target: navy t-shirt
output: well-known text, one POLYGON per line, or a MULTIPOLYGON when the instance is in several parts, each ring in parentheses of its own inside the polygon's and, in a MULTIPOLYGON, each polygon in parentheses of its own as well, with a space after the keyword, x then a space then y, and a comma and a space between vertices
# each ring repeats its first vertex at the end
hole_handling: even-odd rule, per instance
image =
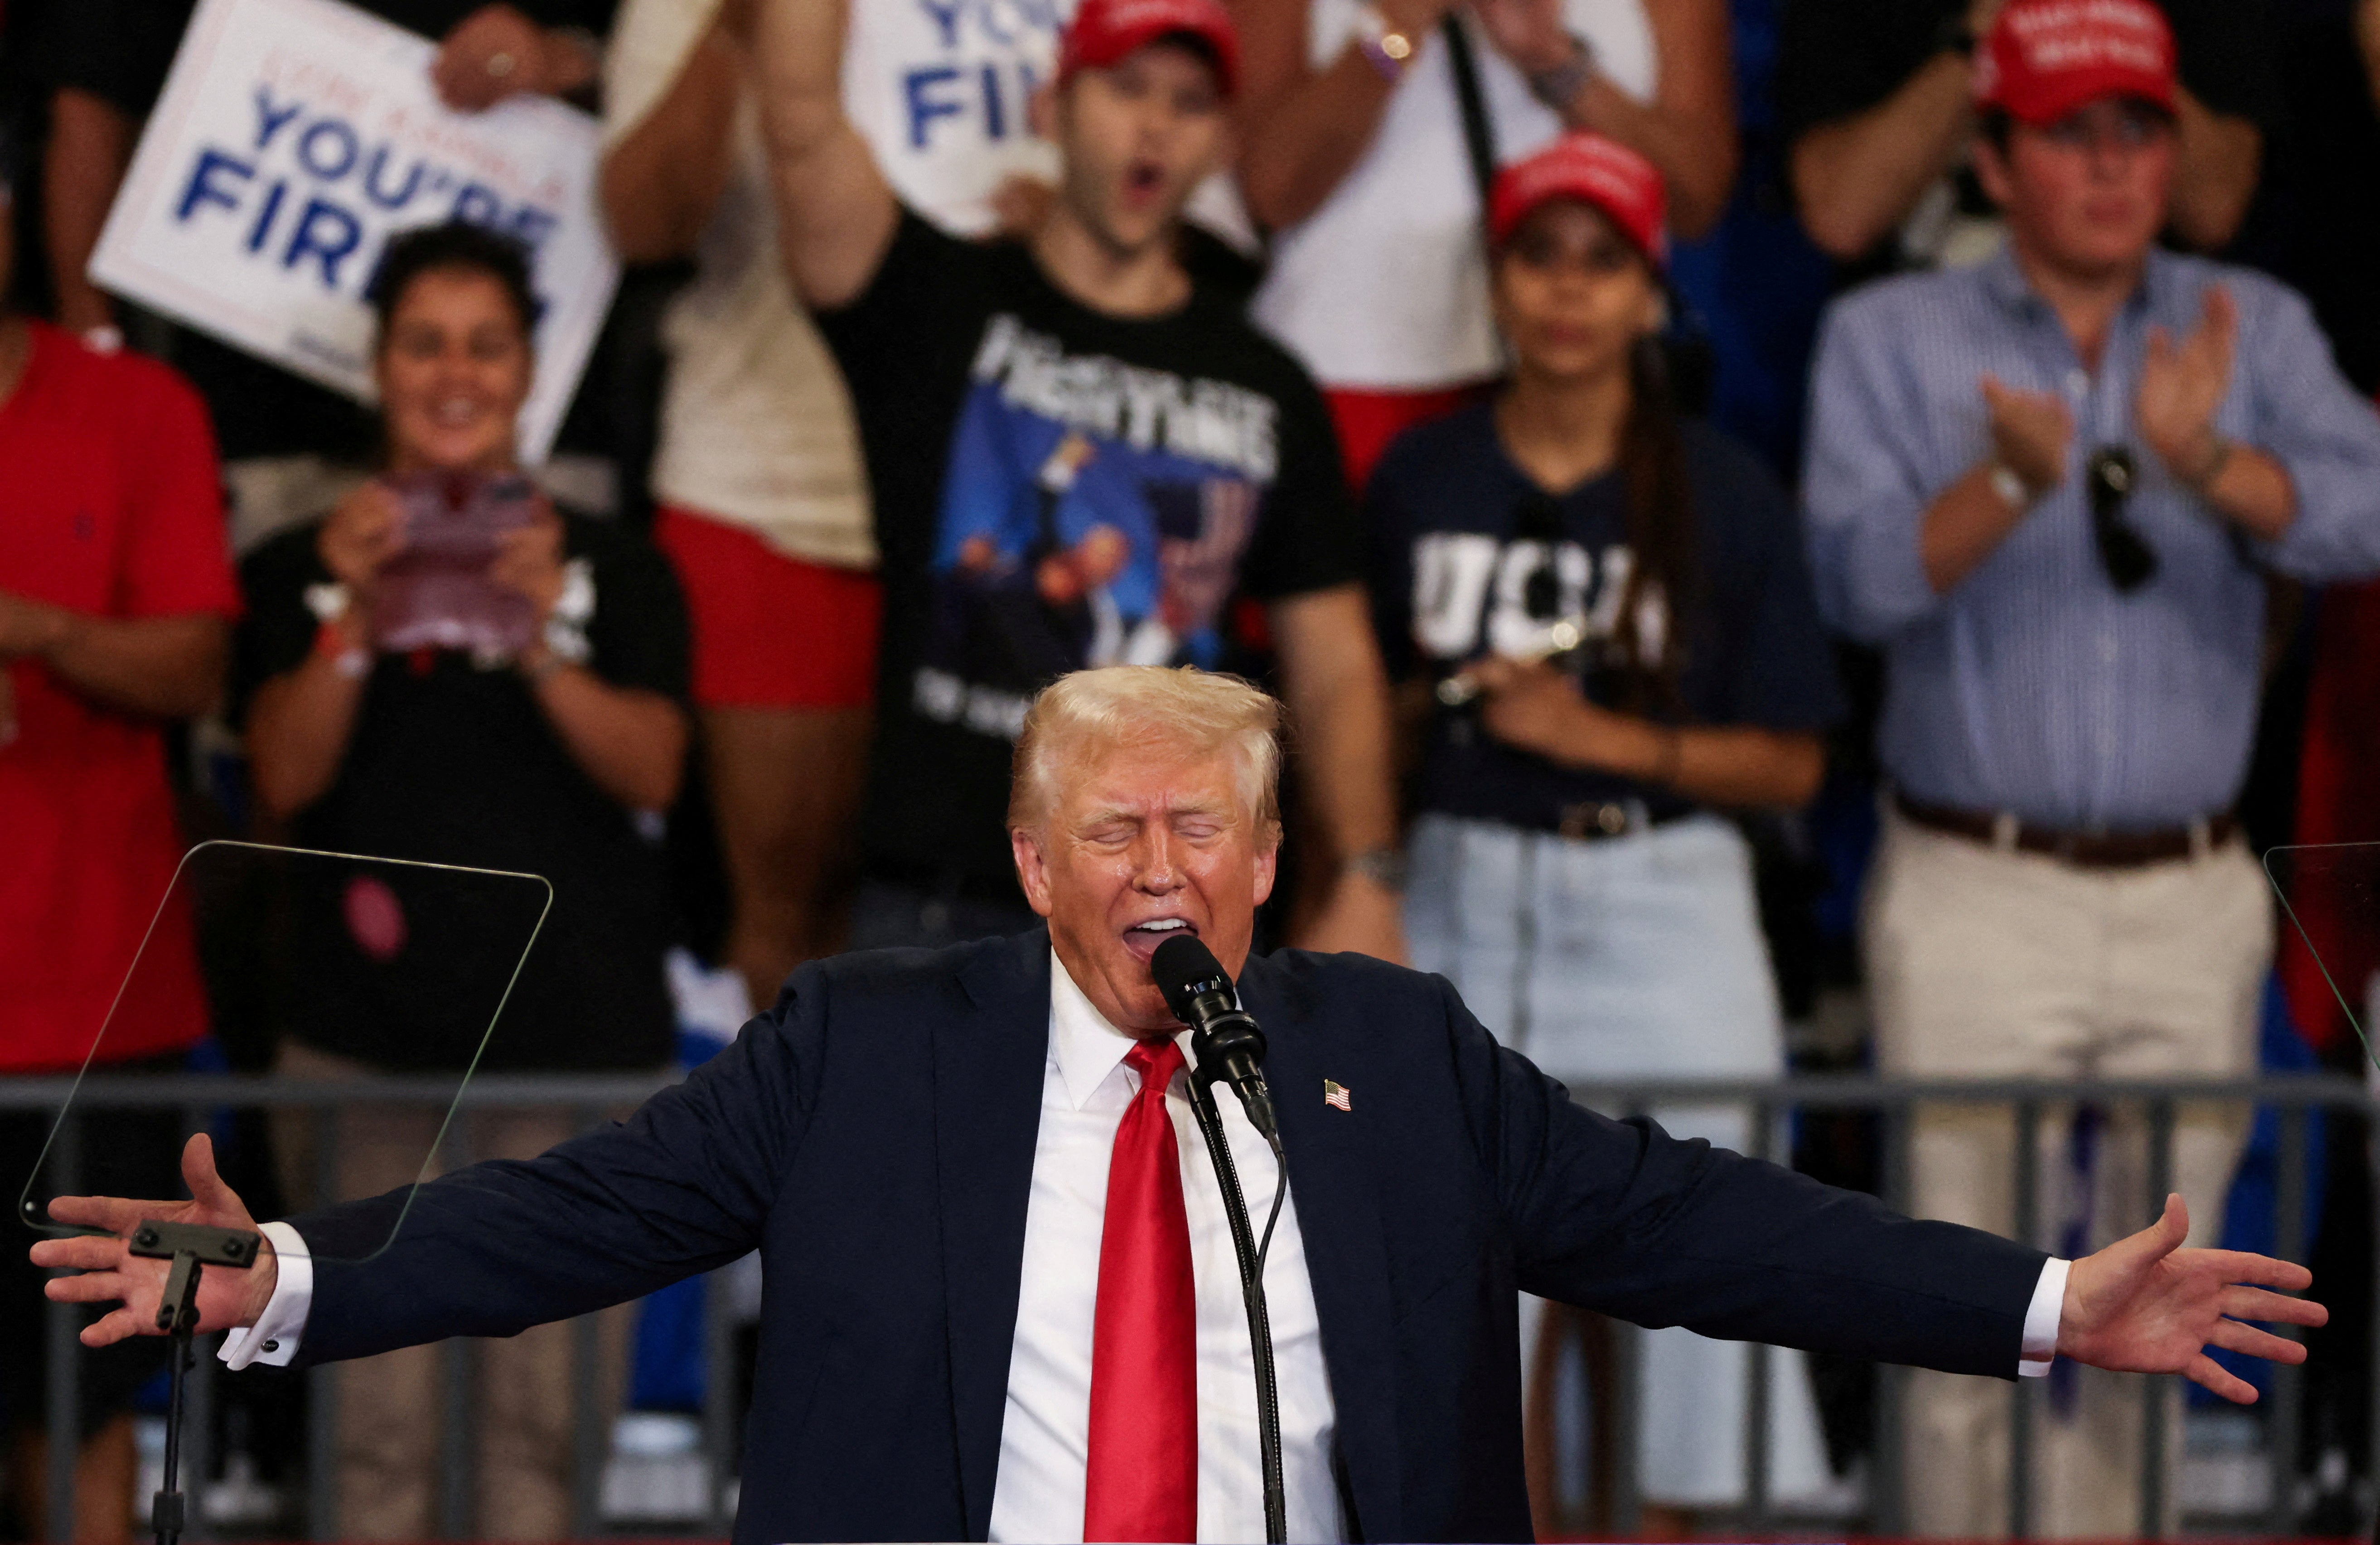
MULTIPOLYGON (((1631 565, 1621 475, 1613 472, 1557 496, 1545 493, 1505 453, 1484 403, 1402 435, 1378 464, 1367 497, 1374 614, 1392 677, 1443 677, 1488 653, 1539 653, 1550 624, 1565 618, 1582 623, 1586 644, 1576 654, 1582 687, 1592 700, 1620 709, 1621 682, 1608 661, 1631 565), (1560 531, 1558 542, 1523 535, 1524 509, 1540 532, 1560 531)), ((1792 508, 1755 454, 1706 425, 1689 420, 1681 426, 1698 528, 1698 578, 1684 618, 1640 619, 1639 636, 1684 652, 1680 659, 1677 722, 1706 727, 1747 726, 1789 732, 1824 730, 1844 712, 1830 646, 1818 617, 1792 508)), ((1417 789, 1420 810, 1544 829, 1557 827, 1571 805, 1641 798, 1657 818, 1692 808, 1674 791, 1607 773, 1574 770, 1493 740, 1474 709, 1438 707, 1430 726, 1417 789)))

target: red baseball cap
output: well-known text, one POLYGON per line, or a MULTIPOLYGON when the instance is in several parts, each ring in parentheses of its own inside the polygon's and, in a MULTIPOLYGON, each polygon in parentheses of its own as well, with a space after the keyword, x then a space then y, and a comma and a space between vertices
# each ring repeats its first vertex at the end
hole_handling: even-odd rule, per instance
POLYGON ((2171 115, 2177 105, 2176 44, 2165 16, 2147 0, 2011 0, 1998 15, 1975 60, 1974 94, 1978 105, 1999 108, 2017 120, 2035 126, 2050 124, 2095 101, 2114 96, 2143 99, 2171 115))
POLYGON ((1080 69, 1110 67, 1140 48, 1170 35, 1184 35, 1204 45, 1211 56, 1220 90, 1227 98, 1234 94, 1238 84, 1239 44, 1232 19, 1220 0, 1083 0, 1061 40, 1055 79, 1062 84, 1080 69))
POLYGON ((1570 133, 1500 170, 1490 189, 1488 218, 1491 244, 1500 247, 1526 217, 1547 201, 1575 198, 1601 211, 1636 248, 1659 267, 1667 263, 1666 190, 1660 174, 1645 157, 1613 140, 1594 133, 1570 133))

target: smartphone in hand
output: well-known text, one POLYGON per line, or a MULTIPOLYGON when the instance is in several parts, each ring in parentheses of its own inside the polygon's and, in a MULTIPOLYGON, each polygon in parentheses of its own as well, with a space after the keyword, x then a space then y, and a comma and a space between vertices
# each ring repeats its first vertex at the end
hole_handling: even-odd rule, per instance
POLYGON ((388 653, 425 648, 464 650, 484 660, 518 656, 534 641, 536 609, 528 597, 494 583, 487 573, 506 536, 533 523, 540 506, 535 487, 520 474, 432 474, 407 475, 389 483, 404 512, 404 546, 380 573, 380 598, 373 611, 375 647, 388 653))

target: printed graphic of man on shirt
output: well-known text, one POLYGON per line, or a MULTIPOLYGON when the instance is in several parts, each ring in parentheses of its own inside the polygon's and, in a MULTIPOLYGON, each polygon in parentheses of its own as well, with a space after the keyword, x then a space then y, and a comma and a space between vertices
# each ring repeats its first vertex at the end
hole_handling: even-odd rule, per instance
POLYGON ((853 943, 921 942, 1010 931, 1031 924, 1012 875, 1003 819, 1013 742, 1033 693, 1058 673, 1109 662, 1233 667, 1269 643, 1310 758, 1301 854, 1328 882, 1293 928, 1295 943, 1401 957, 1385 680, 1368 625, 1360 540, 1319 393, 1291 357, 1249 325, 1233 297, 1194 276, 1178 253, 1184 203, 1228 155, 1228 104, 1238 83, 1238 42, 1220 0, 1087 0, 1064 35, 1052 81, 1035 96, 1035 122, 1061 150, 1059 182, 1048 214, 1024 241, 963 243, 905 209, 847 116, 834 85, 844 8, 829 0, 763 0, 755 29, 783 257, 843 370, 866 450, 887 597, 874 754, 861 832, 863 872, 853 943))

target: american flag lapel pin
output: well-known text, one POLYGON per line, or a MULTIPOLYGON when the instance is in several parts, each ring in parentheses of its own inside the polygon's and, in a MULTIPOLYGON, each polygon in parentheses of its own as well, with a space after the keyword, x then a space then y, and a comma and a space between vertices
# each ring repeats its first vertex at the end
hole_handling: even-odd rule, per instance
POLYGON ((1345 1086, 1326 1078, 1323 1081, 1323 1096, 1325 1104, 1341 1111, 1352 1114, 1350 1091, 1345 1086))

